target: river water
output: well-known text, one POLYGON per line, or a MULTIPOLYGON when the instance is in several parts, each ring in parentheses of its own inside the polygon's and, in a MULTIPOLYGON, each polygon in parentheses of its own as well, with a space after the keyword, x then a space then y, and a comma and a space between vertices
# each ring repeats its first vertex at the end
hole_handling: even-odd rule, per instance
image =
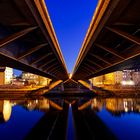
POLYGON ((97 140, 106 139, 111 140, 115 139, 122 140, 140 140, 140 132, 139 134, 140 126, 140 98, 100 98, 102 97, 88 98, 84 97, 52 98, 38 97, 40 98, 4 98, 0 99, 0 140, 33 140, 31 139, 48 140, 62 139, 70 140, 93 139, 97 140))

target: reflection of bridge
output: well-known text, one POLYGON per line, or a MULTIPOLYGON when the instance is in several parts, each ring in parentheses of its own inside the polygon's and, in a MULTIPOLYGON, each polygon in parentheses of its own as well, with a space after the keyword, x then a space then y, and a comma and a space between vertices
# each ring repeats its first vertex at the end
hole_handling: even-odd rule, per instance
MULTIPOLYGON (((63 80, 58 82, 59 83, 68 79, 68 75, 64 60, 61 53, 58 42, 49 17, 45 4, 44 0, 19 0, 14 0, 12 1, 2 1, 0 4, 0 32, 1 30, 0 39, 0 65, 12 67, 44 76, 50 78, 54 80, 63 80)), ((81 49, 72 74, 72 78, 76 81, 81 80, 87 80, 90 78, 114 71, 119 70, 134 68, 138 67, 140 58, 139 56, 140 52, 140 41, 139 37, 140 31, 139 32, 140 22, 139 16, 140 10, 140 0, 100 0, 97 7, 91 23, 81 49)), ((82 81, 78 82, 83 83, 86 87, 90 88, 90 85, 82 81)), ((57 85, 55 82, 55 86, 57 85)))

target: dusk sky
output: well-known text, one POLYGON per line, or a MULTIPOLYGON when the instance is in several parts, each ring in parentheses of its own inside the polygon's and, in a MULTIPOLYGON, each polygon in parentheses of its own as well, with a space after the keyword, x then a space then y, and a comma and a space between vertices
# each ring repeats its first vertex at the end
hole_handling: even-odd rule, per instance
MULTIPOLYGON (((98 0, 45 0, 47 5, 47 10, 48 8, 49 13, 55 32, 65 60, 67 66, 68 72, 72 72, 72 70, 76 61, 77 57, 83 42, 85 36, 87 31, 96 7, 98 0)), ((18 70, 14 72, 17 74, 19 74, 18 70)))
POLYGON ((69 72, 71 72, 73 68, 77 58, 78 54, 83 42, 85 36, 87 31, 95 9, 97 4, 98 0, 45 0, 46 2, 49 13, 55 32, 60 46, 69 72))

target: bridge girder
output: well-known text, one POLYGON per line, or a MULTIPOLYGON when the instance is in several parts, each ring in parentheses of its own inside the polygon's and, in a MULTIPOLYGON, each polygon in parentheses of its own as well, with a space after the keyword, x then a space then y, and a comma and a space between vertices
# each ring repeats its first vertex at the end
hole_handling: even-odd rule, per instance
POLYGON ((137 13, 140 13, 140 1, 138 0, 117 0, 113 1, 109 0, 100 0, 96 9, 84 41, 78 57, 73 70, 73 74, 72 78, 76 80, 78 80, 82 78, 84 80, 108 73, 120 70, 127 69, 139 68, 140 64, 140 29, 139 31, 140 23, 139 14, 137 13), (96 70, 90 72, 88 69, 84 68, 85 74, 81 76, 83 72, 83 67, 86 65, 90 65, 90 69, 95 68, 96 70))
POLYGON ((44 0, 15 0, 9 1, 10 0, 5 0, 0 2, 0 66, 7 66, 11 67, 36 74, 40 75, 53 79, 60 79, 65 80, 68 78, 68 74, 64 60, 57 40, 49 15, 47 10, 46 5, 44 0), (54 63, 55 64, 59 65, 59 70, 56 74, 51 71, 46 71, 47 67, 49 68, 50 66, 55 67, 54 63))

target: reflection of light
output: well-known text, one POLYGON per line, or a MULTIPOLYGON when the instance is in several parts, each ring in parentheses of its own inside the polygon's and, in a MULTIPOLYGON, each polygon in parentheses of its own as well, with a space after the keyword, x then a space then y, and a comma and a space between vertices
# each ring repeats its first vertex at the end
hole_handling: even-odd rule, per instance
POLYGON ((127 101, 124 101, 124 107, 127 106, 127 101))
POLYGON ((121 84, 124 85, 135 85, 134 81, 130 80, 128 81, 122 81, 121 84))
POLYGON ((42 109, 49 109, 50 107, 49 100, 47 99, 42 99, 44 100, 40 100, 39 103, 39 108, 42 109))
POLYGON ((91 108, 97 107, 97 99, 95 97, 92 101, 91 106, 91 108))
POLYGON ((33 100, 32 102, 30 101, 27 105, 28 110, 32 111, 36 106, 36 104, 33 100))
POLYGON ((127 105, 128 105, 127 101, 124 101, 124 111, 127 112, 128 112, 128 108, 127 105))
POLYGON ((15 106, 16 104, 16 102, 13 102, 12 104, 11 102, 11 106, 15 106))
POLYGON ((128 108, 126 107, 124 108, 125 112, 128 112, 128 108))
POLYGON ((36 104, 38 103, 38 100, 35 100, 36 104))
POLYGON ((12 109, 11 104, 9 101, 5 100, 3 106, 3 116, 5 121, 8 121, 10 118, 12 109))

